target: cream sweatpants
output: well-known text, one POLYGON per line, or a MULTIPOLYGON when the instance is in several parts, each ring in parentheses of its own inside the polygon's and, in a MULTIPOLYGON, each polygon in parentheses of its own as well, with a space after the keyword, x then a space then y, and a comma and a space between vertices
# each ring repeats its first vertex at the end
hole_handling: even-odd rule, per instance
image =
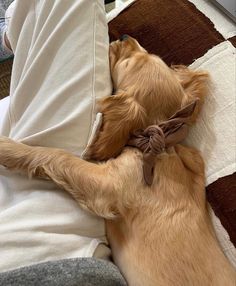
MULTIPOLYGON (((9 104, 7 99, 0 102, 0 134, 4 135, 27 144, 62 148, 78 154, 82 153, 88 143, 93 127, 96 115, 96 102, 98 98, 108 95, 111 91, 111 85, 109 69, 108 49, 109 45, 106 20, 103 0, 15 0, 13 14, 10 20, 7 35, 15 55, 12 76, 9 104)), ((105 241, 105 230, 103 220, 84 211, 78 205, 65 191, 61 190, 53 183, 36 179, 30 180, 25 176, 10 172, 0 166, 0 271, 7 270, 44 261, 75 257, 91 257, 99 243, 105 241)))

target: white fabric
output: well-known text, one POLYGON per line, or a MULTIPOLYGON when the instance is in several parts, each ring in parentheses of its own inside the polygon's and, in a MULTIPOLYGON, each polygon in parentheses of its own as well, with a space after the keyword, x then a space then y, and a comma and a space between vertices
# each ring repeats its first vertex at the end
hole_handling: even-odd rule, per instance
POLYGON ((236 24, 225 14, 216 6, 210 1, 208 0, 188 0, 191 2, 204 14, 212 21, 215 27, 215 29, 221 33, 225 39, 227 39, 236 35, 236 24))
MULTIPOLYGON (((201 150, 206 166, 206 183, 207 185, 215 181, 219 178, 234 173, 236 170, 236 86, 236 50, 230 42, 226 41, 210 49, 205 55, 195 61, 190 67, 194 69, 203 69, 209 71, 212 79, 211 90, 210 94, 206 99, 202 112, 198 122, 190 131, 187 141, 189 145, 201 150)), ((230 240, 229 236, 212 210, 210 209, 211 219, 219 242, 224 253, 232 264, 236 267, 236 251, 234 246, 230 240)))
MULTIPOLYGON (((9 24, 8 36, 15 55, 12 77, 10 97, 10 107, 6 115, 0 133, 4 135, 28 144, 63 148, 79 154, 85 149, 92 131, 96 113, 96 99, 110 94, 111 90, 108 53, 109 46, 106 20, 103 0, 69 0, 65 1, 57 0, 18 0, 9 24)), ((6 270, 44 261, 64 258, 92 256, 99 242, 105 240, 105 229, 103 220, 96 217, 80 209, 77 203, 65 192, 60 190, 53 183, 40 180, 29 180, 25 176, 12 173, 0 167, 0 271, 6 270)))
POLYGON ((101 127, 103 118, 103 114, 99 112, 96 114, 96 118, 94 122, 92 131, 88 142, 86 147, 82 153, 81 156, 84 159, 86 159, 87 154, 89 150, 90 145, 91 145, 96 137, 95 137, 96 135, 99 131, 101 127))
POLYGON ((125 3, 129 1, 130 0, 115 0, 115 7, 119 7, 124 5, 125 3))
MULTIPOLYGON (((210 93, 206 100, 200 117, 197 124, 191 129, 187 141, 189 145, 201 150, 206 166, 206 184, 208 185, 220 178, 233 173, 236 171, 236 109, 236 49, 228 40, 210 49, 205 55, 195 61, 190 67, 194 69, 203 69, 210 72, 212 83, 210 87, 210 93)), ((210 216, 219 242, 224 253, 232 264, 236 267, 236 251, 234 246, 230 240, 229 236, 223 227, 211 208, 210 209, 210 216)))
POLYGON ((0 131, 3 127, 3 120, 7 113, 8 108, 9 106, 10 98, 9 96, 7 97, 3 98, 5 99, 0 100, 0 131))
POLYGON ((15 8, 15 3, 17 2, 13 1, 9 6, 5 14, 5 30, 3 31, 2 32, 4 36, 2 37, 2 41, 5 49, 6 51, 12 54, 12 52, 8 47, 5 41, 5 33, 9 25, 10 20, 12 15, 15 8))
POLYGON ((137 0, 130 0, 124 1, 120 0, 122 1, 117 1, 116 4, 116 8, 110 11, 107 15, 107 21, 108 23, 116 17, 124 10, 134 2, 137 0))
POLYGON ((235 67, 236 57, 236 50, 230 42, 226 41, 210 49, 205 55, 195 61, 195 62, 189 66, 194 69, 201 69, 209 71, 212 79, 212 85, 210 90, 210 94, 206 99, 203 110, 198 122, 191 130, 187 140, 186 140, 188 144, 201 150, 206 166, 206 180, 207 185, 215 181, 219 178, 230 174, 236 171, 236 130, 235 126, 236 118, 236 71, 235 67))
POLYGON ((209 208, 209 212, 214 228, 217 238, 219 242, 224 253, 229 260, 235 268, 236 270, 236 250, 230 239, 228 234, 222 225, 219 219, 215 216, 214 212, 210 206, 209 208))

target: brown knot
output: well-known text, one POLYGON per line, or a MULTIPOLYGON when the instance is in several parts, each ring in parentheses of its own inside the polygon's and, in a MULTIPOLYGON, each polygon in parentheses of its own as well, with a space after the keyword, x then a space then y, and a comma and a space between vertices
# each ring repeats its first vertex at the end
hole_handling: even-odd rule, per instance
POLYGON ((135 131, 134 135, 130 140, 128 145, 135 146, 145 153, 149 153, 150 152, 154 154, 158 154, 165 150, 165 135, 162 129, 162 128, 157 125, 152 125, 154 126, 150 126, 144 130, 139 130, 135 131))
POLYGON ((163 152, 168 148, 173 146, 179 143, 184 140, 188 133, 188 127, 187 123, 194 111, 196 106, 197 101, 192 102, 192 103, 181 109, 172 116, 171 116, 169 120, 163 122, 157 125, 150 126, 144 130, 139 130, 135 131, 128 143, 129 146, 137 147, 139 149, 143 152, 143 170, 144 178, 147 184, 151 185, 153 181, 154 169, 156 157, 159 154, 163 152))

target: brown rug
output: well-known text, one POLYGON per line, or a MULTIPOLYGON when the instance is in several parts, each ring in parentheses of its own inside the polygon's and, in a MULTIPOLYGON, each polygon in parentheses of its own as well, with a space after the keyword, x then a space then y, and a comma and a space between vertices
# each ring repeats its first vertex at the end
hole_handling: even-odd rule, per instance
POLYGON ((227 230, 232 242, 233 242, 236 247, 236 189, 236 173, 221 178, 211 184, 207 188, 207 198, 215 212, 216 215, 220 218, 221 222, 227 230))
POLYGON ((13 60, 11 59, 5 61, 0 63, 0 99, 1 99, 9 95, 10 85, 11 73, 13 60))
POLYGON ((159 55, 168 65, 175 64, 180 64, 189 65, 196 59, 204 55, 206 51, 225 40, 221 34, 214 29, 214 24, 191 3, 183 0, 137 0, 134 4, 109 23, 109 33, 111 41, 116 40, 123 34, 127 34, 136 38, 141 45, 149 52, 159 55))

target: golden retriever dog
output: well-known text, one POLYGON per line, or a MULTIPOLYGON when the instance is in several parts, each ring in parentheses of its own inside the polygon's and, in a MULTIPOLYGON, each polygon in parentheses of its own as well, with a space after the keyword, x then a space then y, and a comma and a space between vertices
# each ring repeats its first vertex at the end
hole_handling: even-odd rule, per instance
POLYGON ((161 151, 153 157, 152 181, 149 185, 144 178, 144 152, 134 147, 125 147, 137 130, 146 128, 151 125, 160 126, 180 110, 198 99, 190 114, 185 121, 184 126, 195 123, 207 93, 208 73, 201 71, 193 71, 183 66, 169 68, 158 56, 150 54, 133 38, 126 36, 110 45, 110 62, 115 94, 101 100, 99 109, 104 115, 103 124, 95 142, 90 146, 89 157, 104 162, 100 163, 83 160, 63 150, 26 145, 4 137, 0 138, 0 163, 8 168, 21 171, 29 175, 52 180, 58 185, 72 195, 79 205, 105 219, 107 235, 112 251, 113 258, 130 286, 205 286, 209 285, 220 286, 236 286, 236 272, 223 253, 216 238, 208 212, 205 194, 204 162, 198 150, 178 144, 162 147, 161 151))

